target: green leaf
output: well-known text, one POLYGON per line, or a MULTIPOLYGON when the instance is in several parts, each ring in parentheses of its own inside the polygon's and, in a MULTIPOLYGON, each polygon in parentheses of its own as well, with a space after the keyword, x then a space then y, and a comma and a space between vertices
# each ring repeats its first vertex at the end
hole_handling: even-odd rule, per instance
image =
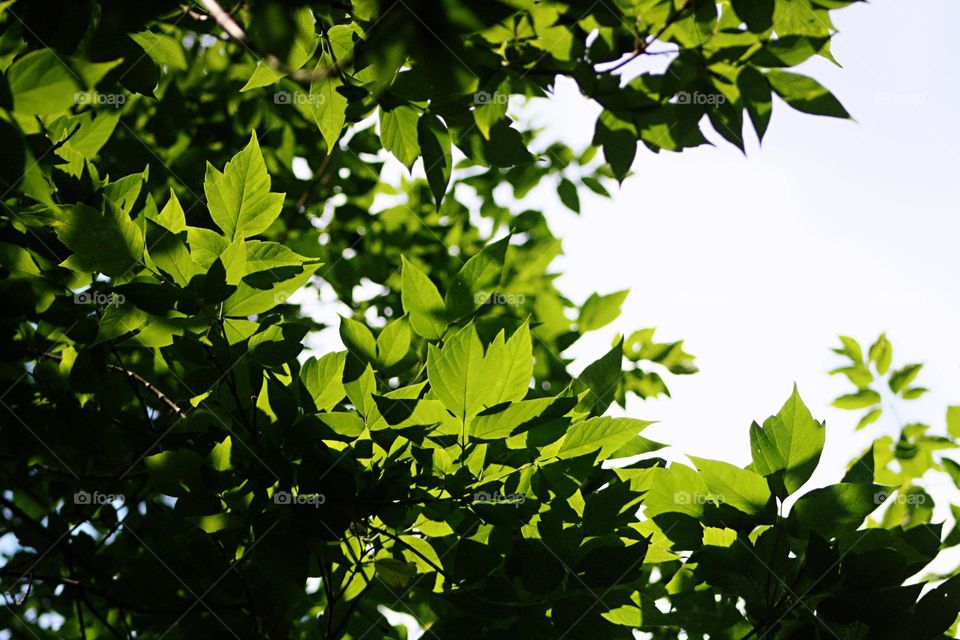
POLYGON ((380 127, 380 137, 384 148, 389 151, 405 166, 410 170, 420 154, 420 148, 417 138, 417 123, 419 118, 417 110, 412 107, 402 105, 387 111, 382 106, 379 113, 380 127))
POLYGON ((504 119, 508 109, 510 92, 509 82, 504 80, 490 92, 482 89, 474 94, 474 104, 473 115, 477 128, 485 139, 490 139, 490 133, 494 126, 504 119))
POLYGON ((578 329, 583 333, 601 328, 616 319, 621 314, 621 306, 629 293, 628 289, 605 295, 591 294, 584 304, 580 311, 578 322, 578 329))
POLYGON ((209 229, 194 227, 187 227, 187 240, 193 260, 205 270, 209 270, 231 243, 219 234, 209 229))
POLYGON ((568 459, 592 453, 599 451, 598 459, 603 460, 626 444, 648 426, 654 423, 630 418, 593 417, 571 426, 564 438, 557 454, 558 459, 568 459))
POLYGON ((409 584, 413 578, 417 575, 417 567, 416 563, 403 561, 388 557, 376 559, 375 564, 377 572, 377 576, 392 588, 402 588, 409 584))
POLYGON ((287 278, 281 275, 271 275, 270 283, 258 283, 258 286, 253 286, 242 280, 236 290, 223 304, 223 314, 227 316, 246 316, 260 314, 270 310, 286 301, 288 297, 305 284, 322 264, 316 263, 309 265, 305 265, 302 271, 295 276, 287 278))
POLYGON ((342 436, 348 440, 352 440, 360 436, 366 428, 363 419, 357 412, 335 412, 323 413, 318 416, 320 421, 332 430, 336 435, 342 436))
POLYGON ((377 343, 370 329, 362 323, 345 316, 340 316, 340 335, 344 344, 351 353, 358 357, 364 362, 377 362, 377 343))
POLYGON ((179 70, 187 70, 188 64, 181 43, 178 39, 167 35, 150 31, 144 31, 137 33, 131 33, 130 36, 158 66, 163 66, 179 70))
MULTIPOLYGON (((491 129, 489 140, 483 141, 482 148, 480 154, 486 163, 493 167, 511 167, 532 162, 534 158, 526 147, 522 134, 515 128, 510 126, 508 118, 496 123, 491 129)), ((478 135, 479 141, 483 140, 478 135)))
POLYGON ((171 188, 169 197, 163 208, 158 215, 153 218, 155 222, 167 230, 175 234, 186 230, 186 223, 184 211, 173 189, 171 188))
POLYGON ((580 213, 580 202, 577 188, 568 178, 562 178, 558 186, 557 191, 558 196, 563 204, 568 208, 576 213, 580 213))
POLYGON ((239 91, 244 92, 274 84, 286 76, 287 74, 277 69, 266 61, 259 60, 253 72, 248 80, 239 91))
POLYGON ((618 117, 609 111, 604 111, 597 120, 593 143, 602 147, 605 158, 618 181, 622 182, 629 172, 636 154, 637 140, 639 136, 635 125, 618 117))
POLYGON ((406 535, 399 538, 408 548, 403 550, 404 556, 409 562, 413 562, 417 567, 418 573, 429 573, 437 571, 437 568, 443 569, 443 565, 440 557, 437 552, 429 542, 421 537, 413 535, 406 535))
POLYGON ((108 141, 114 132, 120 118, 120 111, 87 111, 75 116, 66 116, 59 118, 49 126, 49 138, 61 146, 55 150, 56 155, 69 162, 59 168, 79 179, 84 170, 108 141))
POLYGON ((414 264, 402 256, 401 293, 402 306, 410 321, 411 326, 418 335, 429 340, 435 340, 441 337, 446 329, 445 310, 444 303, 436 287, 430 280, 427 275, 414 264))
POLYGON ((290 69, 299 69, 311 58, 318 44, 316 19, 312 11, 306 6, 288 6, 280 2, 262 2, 252 7, 252 19, 249 28, 252 39, 268 53, 276 56, 290 69))
POLYGON ((486 357, 490 366, 498 369, 498 374, 489 391, 491 403, 496 404, 521 400, 529 390, 533 372, 532 338, 529 328, 529 321, 525 321, 511 336, 508 340, 504 341, 504 334, 502 330, 487 348, 486 357))
POLYGON ((875 364, 877 371, 880 375, 885 375, 889 369, 891 364, 893 351, 892 346, 885 334, 881 334, 873 345, 869 348, 869 360, 875 364))
POLYGON ((609 192, 599 180, 590 176, 583 176, 581 179, 583 184, 589 188, 593 192, 601 197, 610 198, 611 196, 609 192))
POLYGON ((266 168, 256 135, 252 134, 249 144, 226 165, 223 173, 208 163, 204 184, 204 188, 211 217, 228 239, 245 238, 261 233, 269 227, 281 212, 284 194, 270 192, 271 181, 266 168))
POLYGON ((920 397, 929 391, 929 389, 921 387, 911 387, 906 389, 901 393, 901 397, 907 400, 912 400, 916 399, 920 397))
POLYGON ((808 480, 817 466, 824 445, 825 435, 824 425, 814 419, 800 397, 797 387, 775 417, 769 418, 762 427, 754 423, 749 430, 754 471, 764 476, 772 478, 781 498, 796 491, 808 480))
POLYGON ((615 607, 601 613, 603 618, 615 625, 633 628, 638 628, 645 625, 650 626, 670 626, 669 616, 658 609, 654 600, 648 595, 641 593, 637 597, 641 602, 640 606, 626 605, 615 607))
POLYGON ((149 165, 142 172, 125 176, 104 186, 102 192, 106 199, 111 200, 118 205, 124 213, 130 214, 145 182, 146 182, 149 176, 149 165))
POLYGON ((841 483, 812 491, 800 497, 795 504, 791 513, 802 525, 828 539, 845 532, 857 529, 868 515, 878 508, 888 495, 880 485, 867 484, 841 483))
POLYGON ((955 624, 960 606, 960 575, 954 575, 934 589, 925 594, 917 604, 912 630, 914 638, 934 638, 946 633, 955 624))
POLYGON ((406 357, 410 350, 411 340, 411 334, 410 327, 405 318, 399 318, 388 323, 376 340, 376 359, 380 366, 387 369, 399 363, 406 357))
POLYGON ((728 528, 704 527, 702 542, 704 546, 716 546, 728 548, 732 546, 737 541, 737 530, 728 528))
POLYGON ((175 234, 160 228, 158 238, 151 240, 149 255, 157 267, 172 278, 175 283, 181 286, 186 286, 194 275, 199 271, 198 266, 194 262, 186 245, 187 234, 185 231, 175 234))
POLYGON ((328 353, 319 358, 309 358, 303 365, 300 371, 300 378, 313 399, 314 404, 317 410, 323 412, 329 411, 346 396, 346 391, 342 382, 347 352, 341 351, 328 353))
POLYGON ((765 76, 752 66, 743 67, 741 72, 737 77, 737 84, 759 141, 762 141, 767 130, 772 114, 772 95, 770 85, 765 76))
POLYGON ((773 90, 788 104, 799 111, 811 114, 850 119, 850 115, 833 95, 815 80, 803 75, 774 69, 767 72, 766 76, 773 90))
POLYGON ((800 35, 785 35, 773 40, 767 41, 751 58, 751 63, 764 67, 792 67, 798 65, 824 50, 828 51, 829 37, 812 37, 800 35))
POLYGON ((881 402, 881 397, 877 392, 870 389, 863 389, 854 393, 841 396, 834 400, 833 405, 838 408, 851 410, 871 407, 881 402))
POLYGON ((452 147, 449 132, 441 120, 433 114, 425 113, 418 119, 417 126, 419 147, 422 151, 424 168, 437 208, 439 208, 441 204, 452 174, 452 147))
POLYGON ((729 505, 740 511, 749 515, 758 515, 769 507, 771 495, 768 485, 764 477, 752 471, 723 462, 690 456, 700 472, 709 490, 719 501, 729 505))
MULTIPOLYGON (((345 96, 338 90, 343 84, 337 73, 311 82, 310 91, 314 119, 326 144, 328 156, 335 148, 346 120, 346 113, 348 102, 345 96)), ((328 55, 323 55, 317 65, 316 70, 319 72, 327 68, 332 62, 328 55)))
POLYGON ((877 421, 882 414, 882 408, 878 407, 870 411, 861 418, 856 427, 855 430, 860 430, 877 421))
POLYGON ((119 338, 139 329, 148 322, 149 315, 143 311, 129 304, 110 304, 106 308, 99 322, 96 342, 101 343, 119 338))
POLYGON ((448 289, 444 303, 450 318, 463 318, 478 308, 496 292, 500 282, 506 253, 510 240, 510 235, 483 248, 480 252, 470 258, 462 267, 448 289))
POLYGON ((445 342, 441 349, 430 345, 428 353, 427 370, 432 394, 438 399, 457 417, 465 421, 471 418, 484 409, 496 403, 497 382, 500 372, 501 358, 485 358, 483 347, 473 324, 469 324, 445 342))
POLYGON ((623 343, 621 339, 610 351, 598 360, 586 367, 574 383, 574 387, 577 393, 582 396, 576 410, 596 416, 603 414, 613 401, 616 396, 617 388, 623 376, 622 366, 623 354, 623 343))
MULTIPOLYGON (((417 409, 421 403, 435 402, 437 401, 419 400, 416 398, 382 396, 374 394, 373 399, 381 416, 382 422, 392 427, 398 428, 406 421, 410 420, 412 416, 416 413, 418 418, 423 415, 423 411, 417 413, 417 409)), ((373 429, 380 425, 379 421, 377 424, 371 427, 373 429)))
POLYGON ((833 351, 841 355, 845 355, 858 364, 864 364, 864 359, 862 349, 856 340, 847 336, 838 336, 842 344, 842 348, 834 348, 833 351))
POLYGON ((355 379, 344 382, 344 386, 350 401, 356 409, 367 420, 372 419, 376 408, 374 397, 376 390, 376 378, 371 365, 367 364, 364 369, 362 374, 355 379))
POLYGON ((31 117, 60 113, 75 105, 87 102, 87 96, 82 94, 83 90, 93 87, 106 73, 119 64, 121 60, 99 63, 93 63, 78 59, 68 59, 69 65, 51 49, 46 48, 29 52, 17 59, 6 71, 6 78, 15 111, 31 117))
MULTIPOLYGON (((318 44, 312 12, 306 7, 294 9, 287 8, 281 9, 278 4, 268 2, 256 5, 254 19, 251 25, 251 35, 260 46, 266 45, 268 52, 276 56, 290 69, 300 69, 312 56, 318 44)), ((271 84, 289 74, 285 70, 277 69, 275 64, 260 59, 252 76, 241 90, 246 91, 271 84)))
POLYGON ((752 32, 760 33, 770 28, 773 24, 773 17, 775 4, 775 0, 733 0, 732 3, 734 10, 752 32))
POLYGON ((909 364, 891 373, 888 383, 891 390, 895 393, 900 393, 910 385, 917 376, 922 368, 922 364, 909 364))
POLYGON ((7 78, 12 96, 14 110, 23 113, 50 114, 64 111, 74 104, 78 93, 82 89, 73 73, 63 64, 51 49, 42 49, 27 54, 16 61, 7 71, 7 78))
POLYGON ((307 330, 305 326, 295 323, 277 323, 264 327, 250 338, 248 344, 249 353, 255 362, 266 368, 282 369, 297 358, 303 348, 302 340, 307 330))
POLYGON ((263 271, 285 267, 300 267, 307 263, 309 259, 296 253, 285 246, 276 242, 248 240, 242 243, 245 248, 245 275, 255 274, 263 271))
POLYGON ((878 444, 874 443, 869 446, 865 452, 851 463, 841 482, 848 483, 856 483, 869 484, 875 482, 876 470, 875 450, 878 444))
POLYGON ((204 460, 195 452, 191 450, 168 450, 157 454, 145 457, 144 462, 152 485, 159 491, 171 496, 181 496, 187 493, 186 487, 199 485, 200 472, 204 460))
POLYGON ((960 406, 950 406, 947 410, 947 415, 946 420, 948 433, 955 438, 960 438, 960 406))
POLYGON ((214 446, 208 457, 210 465, 215 471, 228 471, 231 467, 231 461, 232 441, 229 435, 223 441, 214 446))
POLYGON ((499 407, 494 407, 499 411, 485 412, 478 415, 471 423, 471 437, 486 440, 499 440, 507 437, 521 426, 536 419, 545 412, 557 399, 550 397, 515 402, 499 407))
MULTIPOLYGON (((674 462, 668 469, 656 468, 650 470, 651 477, 650 486, 644 501, 644 512, 647 517, 654 518, 665 513, 681 513, 697 518, 702 517, 705 503, 715 502, 702 476, 690 467, 674 462)), ((701 529, 699 523, 696 528, 701 529)))
POLYGON ((241 279, 247 274, 246 257, 246 249, 244 240, 238 237, 225 248, 220 255, 219 259, 225 271, 225 283, 232 285, 240 284, 241 279))
POLYGON ((116 277, 123 276, 136 267, 142 259, 144 248, 144 238, 141 229, 112 201, 106 200, 104 204, 105 211, 100 212, 84 204, 79 204, 62 208, 61 214, 54 223, 57 236, 74 254, 64 261, 64 266, 85 273, 99 272, 116 277))
POLYGON ((860 389, 866 389, 874 380, 874 376, 867 367, 859 363, 852 366, 842 367, 837 368, 830 371, 830 375, 843 374, 854 384, 860 389))
POLYGON ((960 489, 960 463, 948 458, 943 458, 942 463, 944 468, 947 472, 956 487, 960 489))

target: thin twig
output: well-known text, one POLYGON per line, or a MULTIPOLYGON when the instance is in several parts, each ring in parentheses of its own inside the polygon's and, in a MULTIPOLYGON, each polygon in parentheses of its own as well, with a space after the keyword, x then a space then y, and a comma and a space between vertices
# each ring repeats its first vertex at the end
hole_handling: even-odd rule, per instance
POLYGON ((343 618, 331 635, 327 636, 326 640, 335 640, 341 636, 346 630, 347 625, 353 613, 360 603, 363 597, 373 584, 373 581, 367 581, 364 587, 350 603, 345 613, 343 618))
POLYGON ((325 559, 320 564, 321 577, 325 595, 326 595, 327 603, 324 611, 325 623, 325 629, 324 638, 331 638, 333 627, 333 606, 335 601, 331 585, 330 574, 326 567, 325 559))
POLYGON ((450 577, 446 574, 442 568, 438 566, 431 560, 409 544, 404 541, 398 536, 384 529, 368 524, 364 525, 372 531, 382 534, 393 540, 419 557, 442 576, 449 581, 450 577))
POLYGON ((112 633, 120 640, 128 640, 129 635, 126 636, 113 626, 109 622, 92 604, 87 597, 83 589, 79 588, 77 591, 80 599, 97 619, 112 633))
POLYGON ((269 65, 277 71, 300 83, 308 84, 340 74, 340 70, 337 64, 331 65, 321 69, 309 70, 292 68, 272 53, 260 55, 247 33, 229 13, 215 0, 200 0, 201 3, 220 27, 232 38, 243 45, 256 56, 261 58, 269 65))
MULTIPOLYGON (((78 580, 63 576, 48 574, 35 574, 31 572, 31 580, 42 582, 49 582, 82 589, 103 599, 120 608, 144 614, 160 614, 175 615, 191 610, 183 608, 173 608, 155 607, 135 605, 122 599, 115 594, 89 584, 85 584, 78 580)), ((224 611, 245 610, 244 605, 237 603, 222 603, 214 602, 211 606, 218 611, 224 611)), ((2 568, 0 572, 0 576, 4 576, 18 578, 16 572, 2 568)))
MULTIPOLYGON (((124 373, 125 374, 142 385, 162 402, 174 413, 180 417, 186 416, 186 412, 174 401, 147 379, 137 373, 130 370, 123 366, 107 363, 107 368, 124 373)), ((57 361, 62 361, 62 356, 56 354, 44 353, 39 357, 57 361)))
MULTIPOLYGON (((122 476, 115 474, 76 473, 43 463, 36 463, 29 467, 31 469, 35 468, 50 473, 77 478, 81 480, 98 481, 119 481, 122 476)), ((146 475, 146 471, 129 472, 122 477, 134 477, 146 475)))
MULTIPOLYGON (((611 73, 620 69, 647 52, 648 47, 662 36, 680 17, 686 10, 692 6, 692 0, 687 0, 666 22, 652 37, 644 40, 638 40, 637 45, 634 51, 627 59, 622 61, 610 69, 605 70, 605 73, 611 73)), ((656 52, 657 55, 669 52, 656 52)))
POLYGON ((180 6, 183 11, 191 18, 198 21, 202 22, 208 20, 210 16, 202 13, 193 9, 185 4, 181 4, 180 6))
POLYGON ((110 342, 107 343, 119 366, 127 375, 126 379, 143 411, 145 424, 148 430, 154 430, 154 425, 151 419, 149 409, 139 387, 131 376, 131 372, 126 368, 120 355, 115 346, 110 342))

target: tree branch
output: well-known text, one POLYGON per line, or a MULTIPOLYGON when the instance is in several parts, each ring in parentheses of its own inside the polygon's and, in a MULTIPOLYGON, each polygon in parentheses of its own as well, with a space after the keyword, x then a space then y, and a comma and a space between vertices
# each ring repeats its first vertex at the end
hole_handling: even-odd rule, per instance
MULTIPOLYGON (((180 417, 184 417, 186 413, 182 408, 151 382, 139 374, 130 370, 123 366, 121 360, 121 365, 117 365, 109 363, 106 364, 107 368, 121 372, 138 382, 154 395, 175 414, 180 417)), ((62 356, 56 354, 44 353, 39 357, 57 361, 62 361, 62 356)))
POLYGON ((420 558, 447 580, 453 582, 444 570, 416 549, 404 541, 398 536, 384 529, 368 524, 364 525, 370 530, 386 536, 410 551, 420 558))
MULTIPOLYGON (((692 0, 687 0, 666 22, 652 37, 644 40, 638 40, 637 45, 633 53, 625 60, 606 70, 605 73, 611 73, 620 69, 647 52, 648 47, 657 40, 672 26, 676 23, 684 12, 693 5, 692 0)), ((658 55, 671 52, 655 52, 658 55)))
POLYGON ((229 13, 215 0, 200 0, 200 2, 219 26, 232 38, 241 44, 256 57, 264 61, 277 71, 286 75, 295 81, 306 84, 331 77, 340 73, 340 69, 336 63, 321 69, 309 70, 292 68, 273 54, 269 53, 262 55, 258 53, 254 44, 247 33, 229 13))

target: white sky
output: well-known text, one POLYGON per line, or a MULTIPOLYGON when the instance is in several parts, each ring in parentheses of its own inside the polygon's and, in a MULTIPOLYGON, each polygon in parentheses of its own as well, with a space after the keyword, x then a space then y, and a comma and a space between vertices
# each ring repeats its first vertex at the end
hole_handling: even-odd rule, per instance
MULTIPOLYGON (((803 115, 778 102, 762 150, 749 132, 747 158, 729 144, 655 155, 640 147, 633 174, 611 200, 587 196, 577 217, 552 199, 544 205, 555 233, 564 240, 565 257, 555 265, 564 274, 557 286, 580 303, 594 290, 632 289, 619 321, 587 337, 567 353, 581 357, 580 368, 603 353, 616 333, 656 325, 660 340, 685 338, 702 371, 697 375, 669 380, 674 399, 632 403, 629 415, 662 421, 644 433, 686 452, 745 464, 749 462, 748 425, 776 411, 796 382, 815 416, 829 422, 822 483, 839 479, 845 463, 873 436, 852 433, 860 413, 831 409, 830 401, 851 386, 845 379, 825 374, 839 361, 829 350, 842 332, 869 344, 884 329, 894 344, 894 363, 927 362, 917 382, 934 390, 923 399, 897 408, 901 418, 929 421, 942 432, 947 403, 960 404, 960 298, 957 286, 960 182, 954 153, 960 142, 954 118, 960 95, 952 29, 960 20, 960 5, 949 0, 922 0, 908 3, 880 0, 837 12, 833 51, 843 70, 818 59, 800 68, 830 88, 857 120, 853 122, 803 115)), ((590 142, 596 111, 567 83, 552 102, 536 107, 535 121, 577 149, 590 142)), ((891 433, 899 431, 891 420, 873 426, 891 433)))

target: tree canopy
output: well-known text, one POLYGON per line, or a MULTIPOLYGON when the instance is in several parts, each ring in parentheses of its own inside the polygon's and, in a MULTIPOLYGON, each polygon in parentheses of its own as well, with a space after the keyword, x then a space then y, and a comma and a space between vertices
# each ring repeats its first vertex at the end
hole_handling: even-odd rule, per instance
MULTIPOLYGON (((544 213, 524 203, 531 190, 546 183, 576 213, 586 192, 606 197, 628 176, 638 152, 678 151, 714 142, 744 148, 745 126, 762 140, 776 103, 814 115, 849 118, 841 103, 814 79, 790 69, 817 55, 832 61, 833 14, 851 0, 355 0, 340 2, 109 0, 7 1, 0 3, 0 291, 0 580, 4 593, 0 638, 112 638, 406 638, 412 629, 435 638, 710 638, 938 638, 956 633, 960 580, 940 554, 960 542, 960 530, 935 523, 929 477, 960 480, 960 464, 940 455, 960 438, 960 408, 950 407, 943 429, 907 423, 897 439, 880 436, 833 485, 810 487, 827 433, 793 389, 779 413, 749 427, 752 461, 746 468, 701 458, 669 463, 660 444, 641 435, 650 422, 622 415, 628 400, 669 395, 668 382, 698 370, 682 342, 640 327, 584 368, 565 355, 578 339, 615 321, 628 292, 597 292, 578 304, 557 288, 553 261, 563 250, 544 213), (587 149, 546 142, 516 111, 527 100, 550 100, 562 80, 602 108, 587 149), (304 342, 334 323, 341 350, 306 350, 304 342), (342 315, 314 313, 333 303, 342 315)), ((836 406, 865 411, 858 428, 869 428, 887 405, 920 397, 919 364, 892 367, 892 345, 883 335, 868 349, 842 337, 840 374, 855 386, 836 406)))

